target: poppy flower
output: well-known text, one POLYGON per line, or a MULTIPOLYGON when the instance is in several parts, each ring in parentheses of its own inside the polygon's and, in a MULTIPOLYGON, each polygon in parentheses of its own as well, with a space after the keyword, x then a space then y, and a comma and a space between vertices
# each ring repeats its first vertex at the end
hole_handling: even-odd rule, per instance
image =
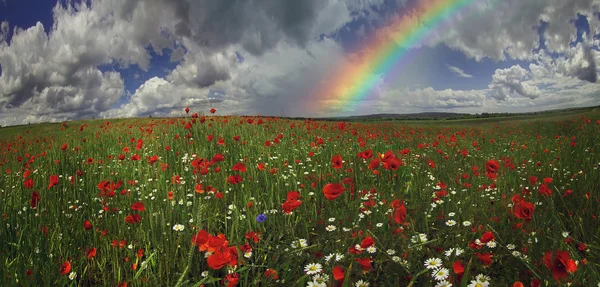
POLYGON ((216 110, 215 108, 211 108, 210 111, 211 114, 213 114, 217 111, 216 110))
POLYGON ((343 280, 345 276, 344 270, 339 266, 335 266, 332 271, 334 279, 337 281, 343 280))
POLYGON ((277 280, 279 278, 278 275, 277 271, 273 269, 269 268, 265 271, 264 276, 265 278, 269 278, 273 280, 277 280))
POLYGON ((378 159, 373 159, 370 163, 368 167, 370 169, 374 169, 378 168, 380 164, 378 159))
POLYGON ((343 161, 340 155, 336 155, 331 158, 332 166, 335 169, 341 169, 343 166, 343 161))
POLYGON ((527 221, 531 220, 534 212, 534 206, 532 203, 521 200, 521 201, 515 204, 513 208, 513 213, 517 218, 524 219, 527 221))
POLYGON ((145 207, 143 203, 144 202, 136 202, 131 205, 131 210, 140 211, 145 211, 145 207))
POLYGON ((137 214, 129 214, 131 215, 127 215, 125 219, 125 222, 131 224, 135 224, 141 221, 141 216, 137 214))
POLYGON ((51 175, 49 180, 50 182, 48 186, 48 190, 49 189, 54 186, 59 184, 59 179, 58 175, 51 175))
POLYGON ((550 196, 552 193, 552 189, 551 189, 545 184, 540 184, 539 189, 538 188, 539 193, 545 196, 550 196))
POLYGON ((38 203, 41 199, 41 197, 37 192, 33 191, 31 197, 30 204, 31 208, 36 208, 38 203))
POLYGON ((239 175, 236 174, 228 177, 227 178, 227 182, 231 184, 237 184, 243 181, 242 177, 239 175))
POLYGON ((92 258, 96 256, 97 250, 96 248, 89 248, 87 252, 87 258, 92 258))
POLYGON ((189 107, 186 107, 185 110, 186 113, 189 113, 190 110, 189 107))
POLYGON ((240 162, 239 162, 235 164, 232 169, 234 171, 239 171, 243 173, 245 173, 247 169, 246 168, 244 164, 240 162))
POLYGON ((340 184, 338 183, 328 183, 323 189, 324 196, 329 200, 333 200, 340 196, 346 189, 340 184))
POLYGON ((371 265, 371 258, 356 258, 356 260, 358 263, 363 269, 363 271, 367 272, 371 270, 372 266, 371 265))
POLYGON ((484 233, 481 238, 480 241, 481 243, 485 243, 484 244, 495 240, 495 237, 493 233, 489 231, 485 233, 484 233))
POLYGON ((481 263, 485 266, 488 266, 492 264, 492 255, 488 252, 482 254, 478 253, 475 254, 479 259, 481 263))
POLYGON ((65 276, 69 274, 71 270, 71 263, 69 261, 65 261, 61 266, 60 271, 61 275, 65 276))
POLYGON ((302 201, 300 200, 287 200, 282 204, 282 208, 286 214, 288 214, 292 212, 299 207, 302 203, 302 201))
POLYGON ((86 219, 83 224, 85 230, 89 230, 93 228, 93 226, 90 221, 86 219))
POLYGON ((371 246, 375 243, 372 237, 367 237, 361 242, 360 247, 364 249, 365 249, 371 246))
POLYGON ((544 254, 543 261, 546 267, 551 270, 554 277, 557 281, 560 281, 568 276, 569 273, 573 273, 577 270, 577 266, 574 260, 570 258, 570 254, 565 251, 560 251, 552 252, 554 251, 549 251, 544 254))
POLYGON ((406 208, 403 204, 398 207, 394 208, 393 214, 395 222, 399 224, 401 224, 405 221, 407 212, 406 208))
POLYGON ((496 160, 491 159, 486 162, 486 171, 489 173, 497 173, 499 169, 499 162, 496 160))
POLYGON ((206 231, 202 229, 203 230, 199 230, 197 234, 192 237, 192 245, 194 246, 198 246, 199 251, 204 251, 207 249, 206 244, 207 244, 209 239, 209 235, 206 231))

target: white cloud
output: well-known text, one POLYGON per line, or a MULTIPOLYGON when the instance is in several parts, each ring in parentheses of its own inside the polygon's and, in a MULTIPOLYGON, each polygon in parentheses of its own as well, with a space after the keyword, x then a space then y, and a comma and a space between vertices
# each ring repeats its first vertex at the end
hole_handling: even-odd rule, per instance
POLYGON ((465 78, 472 78, 473 76, 467 73, 463 70, 457 67, 449 65, 447 65, 448 69, 460 77, 465 78))

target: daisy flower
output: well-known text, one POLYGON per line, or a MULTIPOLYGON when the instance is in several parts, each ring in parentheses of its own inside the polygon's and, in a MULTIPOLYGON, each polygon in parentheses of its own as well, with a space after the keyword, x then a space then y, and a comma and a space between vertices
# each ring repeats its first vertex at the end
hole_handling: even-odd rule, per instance
POLYGON ((450 287, 454 285, 448 282, 449 281, 443 280, 445 281, 441 281, 436 285, 434 286, 436 287, 450 287))
POLYGON ((306 264, 304 271, 307 273, 305 274, 311 275, 319 273, 322 271, 322 265, 318 263, 311 263, 307 265, 306 264))
POLYGON ((425 261, 424 266, 428 269, 436 269, 442 266, 442 260, 438 258, 430 258, 425 261))
POLYGON ((364 280, 360 280, 356 282, 355 285, 357 287, 368 287, 369 285, 369 283, 367 282, 362 281, 364 280))
POLYGON ((432 276, 438 281, 439 281, 447 279, 449 275, 449 270, 446 268, 441 268, 436 270, 432 273, 432 276))

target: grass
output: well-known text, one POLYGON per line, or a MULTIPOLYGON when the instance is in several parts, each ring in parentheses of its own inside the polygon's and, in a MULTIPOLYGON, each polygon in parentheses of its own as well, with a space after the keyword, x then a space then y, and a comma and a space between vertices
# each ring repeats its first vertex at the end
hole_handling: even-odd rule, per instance
POLYGON ((521 117, 452 121, 328 122, 287 120, 281 118, 192 116, 176 119, 147 119, 95 120, 1 128, 0 133, 0 270, 2 286, 218 286, 222 285, 257 286, 356 286, 362 282, 375 286, 442 286, 442 277, 454 286, 533 284, 596 286, 600 281, 599 183, 600 111, 590 109, 579 115, 568 112, 521 117), (438 258, 442 266, 426 269, 425 260, 438 258), (519 212, 525 204, 532 204, 531 219, 519 212), (49 187, 53 175, 59 182, 49 187), (440 270, 448 276, 434 276, 440 270), (372 150, 372 158, 362 152, 372 150))

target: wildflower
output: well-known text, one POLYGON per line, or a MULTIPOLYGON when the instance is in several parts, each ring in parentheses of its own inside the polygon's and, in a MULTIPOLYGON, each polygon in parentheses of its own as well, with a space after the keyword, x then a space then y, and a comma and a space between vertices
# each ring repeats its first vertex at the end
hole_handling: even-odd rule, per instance
POLYGON ((70 280, 74 280, 77 276, 77 273, 75 272, 70 272, 68 277, 70 280))
POLYGON ((430 258, 425 261, 424 266, 428 269, 436 269, 442 266, 442 260, 438 258, 430 258))
POLYGON ((256 217, 256 221, 260 223, 261 223, 267 220, 267 215, 263 213, 261 214, 260 214, 256 217))
POLYGON ((448 278, 449 274, 449 270, 446 268, 439 268, 441 269, 434 270, 432 274, 433 277, 438 281, 444 280, 448 278))
POLYGON ((442 281, 438 282, 439 283, 434 286, 436 287, 450 287, 454 285, 445 280, 442 281))
POLYGON ((307 275, 311 275, 319 273, 322 271, 322 265, 318 263, 311 263, 307 265, 306 264, 304 271, 305 271, 307 275))
POLYGON ((179 231, 180 232, 184 230, 185 228, 185 226, 181 224, 175 224, 172 229, 175 231, 179 231))
POLYGON ((325 231, 331 232, 336 230, 336 227, 332 225, 328 225, 325 229, 327 230, 325 231))
POLYGON ((369 283, 367 282, 362 281, 364 280, 360 280, 356 282, 355 285, 357 287, 368 287, 369 285, 369 283))

